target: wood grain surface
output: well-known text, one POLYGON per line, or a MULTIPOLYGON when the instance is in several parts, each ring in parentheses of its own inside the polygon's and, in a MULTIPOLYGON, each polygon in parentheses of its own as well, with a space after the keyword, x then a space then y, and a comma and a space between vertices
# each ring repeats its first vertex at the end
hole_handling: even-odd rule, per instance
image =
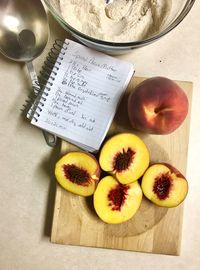
MULTIPOLYGON (((105 224, 99 219, 94 211, 92 197, 86 198, 74 195, 66 191, 57 184, 53 221, 52 225, 51 242, 62 244, 87 246, 136 251, 176 255, 180 255, 181 237, 183 214, 183 204, 175 208, 169 209, 159 207, 154 205, 144 198, 143 199, 140 209, 132 219, 122 224, 115 225, 105 224)), ((149 148, 151 163, 160 162, 168 162, 175 166, 184 174, 186 174, 187 158, 189 135, 190 112, 181 127, 169 135, 149 135, 137 132, 132 129, 129 123, 127 113, 127 99, 129 92, 145 78, 134 77, 131 81, 124 97, 117 111, 117 113, 108 133, 108 136, 122 132, 130 131, 140 136, 149 148)), ((184 82, 176 81, 185 91, 188 97, 191 110, 192 82, 184 82)), ((61 151, 61 155, 73 150, 77 150, 78 148, 62 140, 61 151)))

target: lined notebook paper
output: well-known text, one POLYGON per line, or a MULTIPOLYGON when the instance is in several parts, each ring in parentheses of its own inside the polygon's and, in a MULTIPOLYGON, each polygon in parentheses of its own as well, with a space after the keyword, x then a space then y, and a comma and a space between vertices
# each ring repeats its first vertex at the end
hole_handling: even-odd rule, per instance
POLYGON ((47 82, 46 86, 36 99, 31 109, 34 107, 31 123, 36 126, 52 133, 63 139, 68 141, 88 151, 92 152, 99 149, 104 139, 112 121, 121 98, 134 72, 134 69, 132 64, 104 54, 88 48, 76 42, 66 39, 61 50, 47 82))

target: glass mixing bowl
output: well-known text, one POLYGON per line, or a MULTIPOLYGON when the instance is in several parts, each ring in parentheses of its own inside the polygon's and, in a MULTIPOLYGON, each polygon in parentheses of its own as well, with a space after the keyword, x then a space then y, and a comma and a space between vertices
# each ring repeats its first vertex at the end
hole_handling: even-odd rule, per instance
POLYGON ((111 54, 119 54, 126 53, 133 49, 140 47, 145 46, 157 40, 168 33, 173 29, 183 20, 190 10, 194 4, 195 0, 172 0, 172 7, 169 15, 162 26, 159 32, 146 39, 132 42, 122 42, 124 43, 116 42, 111 42, 100 40, 84 34, 78 31, 66 22, 63 18, 60 11, 59 0, 44 0, 48 8, 57 21, 60 23, 63 28, 69 32, 78 40, 87 46, 95 49, 101 51, 111 54))

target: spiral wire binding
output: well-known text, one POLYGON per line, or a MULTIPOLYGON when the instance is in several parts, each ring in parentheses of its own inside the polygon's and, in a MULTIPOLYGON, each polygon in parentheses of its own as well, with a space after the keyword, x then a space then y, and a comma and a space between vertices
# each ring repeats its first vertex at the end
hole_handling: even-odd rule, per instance
POLYGON ((36 85, 32 87, 32 91, 31 93, 25 101, 25 103, 22 110, 25 115, 31 120, 34 119, 36 123, 37 122, 44 105, 45 102, 53 85, 53 81, 55 80, 55 75, 56 77, 60 67, 60 66, 67 49, 67 47, 69 44, 68 42, 57 39, 56 39, 45 60, 38 77, 38 82, 36 82, 37 87, 36 85))

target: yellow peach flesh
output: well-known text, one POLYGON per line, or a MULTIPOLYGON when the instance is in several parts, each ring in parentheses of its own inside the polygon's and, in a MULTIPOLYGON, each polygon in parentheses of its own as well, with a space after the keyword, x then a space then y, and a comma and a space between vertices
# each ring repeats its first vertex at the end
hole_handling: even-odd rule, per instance
POLYGON ((127 133, 122 133, 114 136, 105 143, 102 148, 100 154, 99 162, 102 169, 107 172, 115 176, 120 183, 125 184, 133 182, 139 179, 143 174, 147 168, 149 164, 149 153, 147 148, 143 141, 140 138, 133 134, 127 133), (114 161, 116 156, 120 154, 126 153, 130 149, 133 153, 133 159, 126 170, 117 171, 114 167, 114 161))
POLYGON ((141 186, 144 194, 147 198, 157 205, 164 207, 174 207, 179 205, 185 198, 187 194, 188 190, 188 184, 186 179, 182 177, 178 176, 173 172, 166 166, 162 164, 155 164, 148 168, 143 177, 141 186), (160 174, 164 175, 168 174, 170 176, 171 180, 171 185, 168 196, 164 199, 160 199, 157 195, 153 190, 154 184, 155 184, 155 180, 160 174))
POLYGON ((56 163, 55 170, 55 175, 58 182, 63 188, 69 191, 78 195, 85 196, 89 196, 93 194, 95 190, 96 186, 96 183, 99 179, 100 173, 100 169, 98 163, 94 157, 93 156, 83 152, 70 152, 64 156, 56 163), (89 178, 85 184, 83 185, 74 181, 67 179, 66 175, 64 171, 64 166, 74 166, 79 169, 85 170, 84 171, 88 174, 89 178))
POLYGON ((105 177, 100 181, 94 194, 94 207, 98 216, 105 222, 111 224, 118 224, 126 221, 133 217, 133 216, 137 211, 138 210, 142 200, 142 191, 138 182, 135 182, 127 185, 127 191, 126 198, 123 205, 121 206, 120 210, 113 210, 113 206, 111 202, 109 200, 109 192, 114 189, 119 185, 120 185, 118 181, 113 177, 112 176, 108 176, 106 177, 105 177))

